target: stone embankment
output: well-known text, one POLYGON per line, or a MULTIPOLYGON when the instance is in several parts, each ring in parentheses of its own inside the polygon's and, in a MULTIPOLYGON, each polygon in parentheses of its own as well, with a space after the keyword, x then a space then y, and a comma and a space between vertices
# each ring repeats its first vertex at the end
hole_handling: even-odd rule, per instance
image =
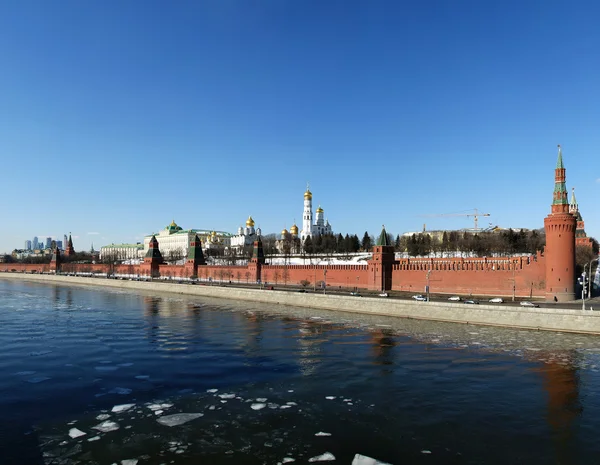
POLYGON ((536 308, 504 307, 497 305, 469 305, 461 303, 441 302, 419 302, 394 299, 332 295, 326 295, 319 293, 307 293, 214 286, 181 284, 157 281, 149 282, 65 276, 0 273, 0 278, 43 282, 64 285, 77 285, 109 287, 139 291, 161 292, 268 303, 282 305, 358 313, 471 324, 499 326, 528 329, 595 334, 600 334, 600 312, 551 308, 536 308))

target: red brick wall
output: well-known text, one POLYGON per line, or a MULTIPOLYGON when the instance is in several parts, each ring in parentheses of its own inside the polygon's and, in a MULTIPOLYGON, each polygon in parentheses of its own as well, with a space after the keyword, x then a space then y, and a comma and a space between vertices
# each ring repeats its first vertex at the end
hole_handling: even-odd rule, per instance
POLYGON ((543 297, 545 293, 545 257, 539 254, 534 257, 471 258, 467 259, 458 258, 448 259, 404 259, 393 266, 392 285, 393 290, 423 293, 427 282, 427 270, 432 269, 429 278, 430 292, 467 295, 511 296, 513 291, 513 279, 515 284, 515 295, 523 297, 543 297))
POLYGON ((263 282, 283 284, 286 280, 288 284, 298 285, 304 280, 308 280, 312 286, 316 282, 325 281, 328 286, 334 286, 366 288, 368 283, 367 269, 367 265, 265 265, 262 269, 262 278, 263 282), (323 272, 327 270, 326 276, 323 272), (287 273, 287 281, 285 276, 287 273))

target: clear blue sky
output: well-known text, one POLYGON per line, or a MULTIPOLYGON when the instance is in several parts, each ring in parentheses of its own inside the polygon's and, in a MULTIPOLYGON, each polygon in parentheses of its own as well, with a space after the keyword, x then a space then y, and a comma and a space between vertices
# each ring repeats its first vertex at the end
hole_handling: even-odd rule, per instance
POLYGON ((511 1, 474 1, 228 0, 163 2, 159 1, 13 1, 0 3, 0 144, 2 183, 0 251, 10 251, 32 237, 73 233, 76 250, 113 242, 134 242, 174 220, 184 228, 209 228, 234 232, 250 213, 266 234, 301 221, 304 189, 308 180, 314 195, 314 208, 321 204, 336 233, 378 233, 383 223, 392 234, 421 229, 471 227, 471 217, 422 217, 418 215, 467 211, 475 207, 493 216, 481 220, 505 227, 540 228, 550 208, 557 143, 562 144, 569 191, 574 185, 589 235, 600 237, 600 222, 596 214, 600 179, 600 43, 600 2, 511 1))

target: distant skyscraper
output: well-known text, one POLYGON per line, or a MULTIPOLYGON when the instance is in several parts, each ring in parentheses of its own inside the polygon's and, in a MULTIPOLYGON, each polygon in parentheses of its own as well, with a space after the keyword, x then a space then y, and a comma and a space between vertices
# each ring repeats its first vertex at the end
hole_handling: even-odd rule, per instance
POLYGON ((51 247, 52 238, 51 237, 47 237, 46 240, 45 247, 46 249, 50 249, 51 247))
POLYGON ((66 234, 63 237, 63 243, 65 247, 67 246, 68 242, 68 238, 66 234))
POLYGON ((58 240, 56 241, 57 247, 57 248, 63 250, 63 241, 58 240))
POLYGON ((38 249, 39 245, 38 238, 36 235, 33 239, 33 243, 32 246, 34 250, 38 249))
POLYGON ((25 250, 31 250, 32 248, 32 242, 30 240, 26 240, 25 243, 25 250))

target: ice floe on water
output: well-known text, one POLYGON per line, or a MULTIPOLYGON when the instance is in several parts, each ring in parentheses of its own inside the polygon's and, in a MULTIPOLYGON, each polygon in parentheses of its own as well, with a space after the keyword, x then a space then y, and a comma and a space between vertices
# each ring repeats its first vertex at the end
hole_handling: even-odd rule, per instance
POLYGON ((110 394, 127 395, 131 393, 133 389, 120 387, 116 387, 107 392, 110 394))
POLYGON ((315 436, 320 437, 324 437, 331 436, 331 433, 323 432, 319 432, 315 433, 315 436))
POLYGON ((27 379, 27 382, 34 384, 40 383, 51 379, 50 377, 40 376, 39 377, 35 377, 27 379))
POLYGON ((92 428, 102 432, 108 432, 115 431, 119 429, 119 424, 115 422, 107 420, 97 425, 92 427, 92 428))
POLYGON ((329 452, 325 452, 325 453, 312 457, 307 460, 310 462, 331 461, 337 460, 333 454, 329 452))
POLYGON ((124 404, 118 405, 113 406, 112 410, 110 410, 114 413, 118 413, 126 411, 136 405, 132 403, 128 404, 124 404))
POLYGON ((266 407, 268 405, 264 403, 254 403, 252 404, 251 405, 251 409, 256 410, 260 410, 266 407))
POLYGON ((98 420, 102 421, 106 420, 111 417, 111 415, 104 413, 105 414, 100 414, 95 417, 98 420))
POLYGON ((158 418, 157 422, 163 425, 171 427, 178 426, 204 416, 204 413, 179 413, 177 414, 168 415, 158 418))
POLYGON ((232 393, 226 393, 222 394, 217 395, 222 399, 234 399, 236 396, 236 394, 232 393))
POLYGON ((379 461, 370 457, 361 455, 362 454, 356 454, 354 457, 351 465, 391 465, 391 464, 384 462, 379 461))
POLYGON ((207 389, 206 392, 209 393, 214 393, 218 392, 218 389, 214 388, 212 389, 207 389))
POLYGON ((68 435, 72 438, 76 438, 88 434, 76 428, 71 428, 69 431, 68 435))

